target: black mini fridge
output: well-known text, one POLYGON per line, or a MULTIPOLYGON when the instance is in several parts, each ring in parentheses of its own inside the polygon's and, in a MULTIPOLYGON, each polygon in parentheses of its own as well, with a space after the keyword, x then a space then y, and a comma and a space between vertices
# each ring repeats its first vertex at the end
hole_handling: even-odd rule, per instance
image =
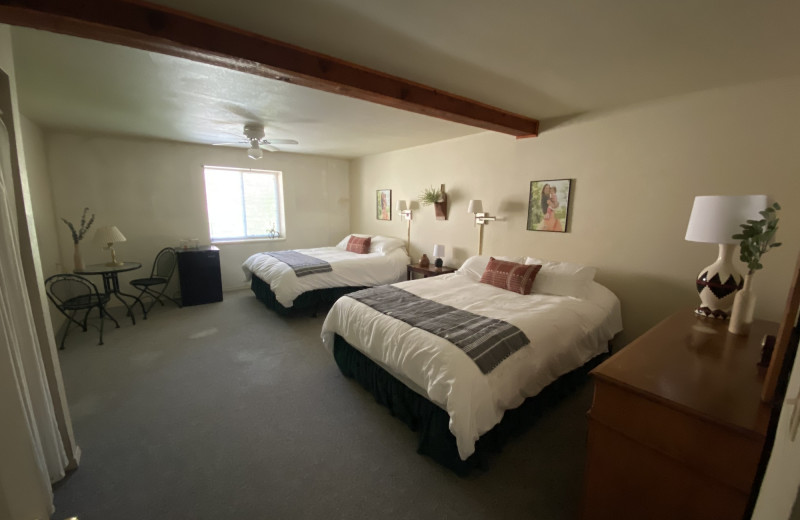
POLYGON ((220 264, 219 249, 215 246, 201 246, 193 249, 177 249, 179 277, 182 305, 189 306, 223 301, 220 264))

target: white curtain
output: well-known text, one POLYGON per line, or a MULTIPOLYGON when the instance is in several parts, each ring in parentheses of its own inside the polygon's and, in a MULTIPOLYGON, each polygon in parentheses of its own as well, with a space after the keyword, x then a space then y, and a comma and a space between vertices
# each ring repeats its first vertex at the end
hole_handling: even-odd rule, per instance
POLYGON ((41 485, 46 487, 46 491, 52 498, 51 483, 62 478, 68 462, 59 432, 49 390, 37 335, 35 330, 30 300, 26 288, 21 257, 16 214, 15 193, 9 151, 10 144, 7 129, 0 118, 0 363, 9 364, 24 413, 40 476, 41 485))

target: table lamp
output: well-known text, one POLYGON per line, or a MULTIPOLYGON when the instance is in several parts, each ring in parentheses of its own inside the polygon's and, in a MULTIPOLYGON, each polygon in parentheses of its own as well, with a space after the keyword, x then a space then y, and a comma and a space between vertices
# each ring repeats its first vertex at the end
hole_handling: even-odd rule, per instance
POLYGON ((119 230, 116 226, 105 226, 97 229, 94 238, 95 243, 102 245, 104 249, 109 249, 111 253, 111 262, 104 264, 107 266, 120 266, 124 264, 117 259, 113 245, 118 242, 125 242, 126 238, 119 230))
POLYGON ((445 254, 445 246, 440 244, 435 244, 433 250, 433 255, 435 258, 435 264, 434 262, 435 267, 440 268, 443 266, 443 258, 445 254))
POLYGON ((738 241, 731 236, 741 231, 740 225, 751 219, 760 219, 759 212, 764 210, 768 204, 766 195, 749 195, 745 196, 699 196, 695 198, 685 237, 689 241, 718 244, 719 250, 716 261, 701 271, 696 280, 696 287, 702 303, 694 310, 697 315, 722 319, 728 319, 736 291, 742 287, 743 276, 735 270, 732 261, 732 256, 738 241))

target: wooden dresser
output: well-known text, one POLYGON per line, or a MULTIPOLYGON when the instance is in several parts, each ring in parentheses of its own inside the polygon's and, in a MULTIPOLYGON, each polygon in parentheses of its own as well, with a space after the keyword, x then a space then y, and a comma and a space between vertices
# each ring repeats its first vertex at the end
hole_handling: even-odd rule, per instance
POLYGON ((745 509, 767 431, 770 408, 759 401, 764 371, 757 367, 762 336, 777 332, 777 323, 756 321, 749 336, 736 336, 727 332, 727 322, 698 318, 688 309, 672 315, 592 371, 595 384, 594 400, 589 415, 588 449, 583 510, 583 519, 639 520, 741 519, 745 509))

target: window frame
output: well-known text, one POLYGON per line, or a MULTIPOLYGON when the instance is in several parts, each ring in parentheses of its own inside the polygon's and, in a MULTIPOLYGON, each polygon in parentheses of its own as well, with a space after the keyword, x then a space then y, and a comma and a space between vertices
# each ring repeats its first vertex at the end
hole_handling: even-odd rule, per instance
POLYGON ((207 165, 203 165, 203 178, 205 202, 205 210, 207 219, 209 236, 212 244, 231 244, 286 241, 286 232, 285 209, 283 179, 283 171, 275 170, 207 165), (234 172, 239 174, 239 185, 242 198, 242 222, 247 233, 247 220, 245 210, 244 187, 244 173, 268 174, 274 176, 277 188, 278 220, 276 230, 280 233, 279 237, 272 238, 267 236, 235 237, 213 238, 211 228, 211 218, 208 205, 208 191, 206 175, 207 170, 220 170, 234 172))

